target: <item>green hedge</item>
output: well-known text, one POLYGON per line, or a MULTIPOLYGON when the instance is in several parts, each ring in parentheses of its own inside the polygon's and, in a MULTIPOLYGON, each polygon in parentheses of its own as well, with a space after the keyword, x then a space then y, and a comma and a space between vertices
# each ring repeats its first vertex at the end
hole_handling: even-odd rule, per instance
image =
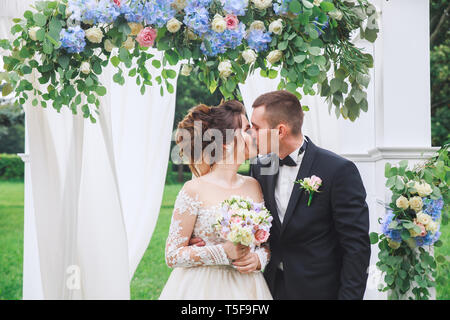
POLYGON ((0 180, 24 180, 24 163, 18 155, 12 154, 0 153, 0 180))

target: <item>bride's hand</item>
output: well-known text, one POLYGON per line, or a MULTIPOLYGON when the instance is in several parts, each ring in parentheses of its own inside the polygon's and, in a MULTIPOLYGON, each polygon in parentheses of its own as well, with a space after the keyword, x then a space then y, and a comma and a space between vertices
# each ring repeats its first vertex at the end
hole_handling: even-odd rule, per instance
POLYGON ((223 246, 226 254, 227 254, 228 258, 234 260, 239 259, 245 256, 250 251, 250 247, 249 246, 245 246, 241 244, 235 244, 232 242, 229 241, 225 242, 223 246))
POLYGON ((242 273, 249 273, 258 270, 262 269, 261 268, 259 257, 256 253, 250 251, 247 255, 233 262, 232 264, 237 267, 237 270, 242 273))

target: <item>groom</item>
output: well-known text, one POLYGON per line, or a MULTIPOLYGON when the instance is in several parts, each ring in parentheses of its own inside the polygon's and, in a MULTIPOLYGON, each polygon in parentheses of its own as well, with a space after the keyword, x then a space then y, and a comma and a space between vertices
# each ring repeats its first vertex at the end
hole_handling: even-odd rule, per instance
POLYGON ((259 151, 267 151, 266 155, 258 157, 256 163, 251 165, 251 175, 258 180, 262 188, 266 206, 274 217, 270 238, 271 259, 263 272, 274 299, 362 299, 365 291, 370 254, 368 206, 365 201, 366 193, 358 170, 354 163, 332 152, 316 146, 312 140, 302 134, 303 112, 299 101, 296 96, 286 91, 274 91, 262 95, 255 100, 251 119, 252 133, 258 144, 259 151), (293 182, 314 175, 322 180, 322 186, 313 195, 311 204, 308 205, 309 193, 293 182), (261 133, 268 129, 274 129, 278 149, 275 154, 272 143, 261 133), (278 170, 270 170, 274 163, 279 165, 278 170))

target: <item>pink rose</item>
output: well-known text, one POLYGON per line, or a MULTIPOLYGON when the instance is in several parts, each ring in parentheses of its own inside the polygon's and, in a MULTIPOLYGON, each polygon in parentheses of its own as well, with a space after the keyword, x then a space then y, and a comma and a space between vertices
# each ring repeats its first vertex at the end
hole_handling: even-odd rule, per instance
POLYGON ((242 219, 239 217, 233 217, 229 220, 231 220, 231 223, 238 224, 242 222, 242 219))
POLYGON ((121 4, 120 0, 113 0, 113 1, 116 5, 120 7, 121 4))
POLYGON ((228 14, 225 16, 225 20, 227 25, 227 29, 236 29, 239 23, 239 21, 236 15, 232 14, 228 14))
POLYGON ((149 27, 146 27, 141 30, 137 36, 136 39, 140 46, 145 47, 152 47, 156 38, 158 32, 154 29, 149 27))
POLYGON ((312 176, 311 177, 310 182, 311 186, 315 192, 316 191, 317 191, 322 183, 322 182, 321 178, 318 177, 314 175, 312 176))
POLYGON ((255 239, 259 244, 263 243, 267 241, 269 236, 269 232, 268 232, 264 230, 260 229, 256 231, 255 235, 255 239))
POLYGON ((420 236, 423 237, 427 234, 425 226, 422 224, 418 223, 416 224, 420 227, 421 231, 420 236))

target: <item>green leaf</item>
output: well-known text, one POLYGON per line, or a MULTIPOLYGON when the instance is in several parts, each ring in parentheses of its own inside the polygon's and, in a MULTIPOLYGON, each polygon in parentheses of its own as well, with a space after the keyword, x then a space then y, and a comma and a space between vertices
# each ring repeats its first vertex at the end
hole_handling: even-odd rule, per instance
POLYGON ((312 65, 308 67, 307 67, 306 71, 308 75, 313 77, 318 75, 320 72, 320 70, 318 66, 316 65, 312 65))
POLYGON ((296 92, 297 88, 297 84, 293 82, 289 82, 288 84, 287 82, 286 88, 289 92, 294 93, 296 92))
POLYGON ((314 7, 314 5, 310 2, 307 0, 302 0, 302 2, 305 7, 305 8, 310 9, 314 7))
POLYGON ((335 8, 334 4, 331 2, 322 1, 320 4, 320 6, 325 12, 329 12, 334 10, 335 8))
POLYGON ((306 55, 304 54, 298 54, 300 55, 296 55, 294 58, 294 61, 299 64, 303 62, 306 58, 306 55))
POLYGON ((58 62, 64 69, 68 68, 70 60, 69 56, 63 55, 58 58, 58 62))
POLYGON ((120 61, 119 57, 115 56, 112 56, 110 60, 113 65, 113 66, 118 67, 119 63, 120 65, 120 61))
POLYGON ((410 234, 408 230, 404 229, 401 232, 401 236, 402 240, 408 240, 410 238, 410 234))
POLYGON ((167 76, 167 77, 171 79, 175 79, 177 74, 176 71, 169 69, 166 70, 167 76))
POLYGON ((152 64, 156 69, 157 67, 157 69, 161 67, 161 62, 158 60, 152 60, 152 64))
POLYGON ((46 16, 40 13, 35 13, 33 16, 33 20, 34 20, 37 26, 42 27, 46 25, 47 21, 47 20, 46 16))
POLYGON ((107 89, 106 88, 102 86, 98 86, 95 91, 96 91, 96 93, 100 96, 105 96, 107 92, 107 89))
POLYGON ((371 244, 375 244, 377 243, 379 238, 377 233, 375 232, 371 232, 370 235, 370 242, 371 244))
POLYGON ((317 47, 309 47, 308 50, 312 55, 316 56, 320 55, 321 51, 321 48, 317 47))
POLYGON ((294 13, 299 13, 301 11, 302 7, 299 1, 298 0, 294 0, 289 3, 289 10, 294 13))

